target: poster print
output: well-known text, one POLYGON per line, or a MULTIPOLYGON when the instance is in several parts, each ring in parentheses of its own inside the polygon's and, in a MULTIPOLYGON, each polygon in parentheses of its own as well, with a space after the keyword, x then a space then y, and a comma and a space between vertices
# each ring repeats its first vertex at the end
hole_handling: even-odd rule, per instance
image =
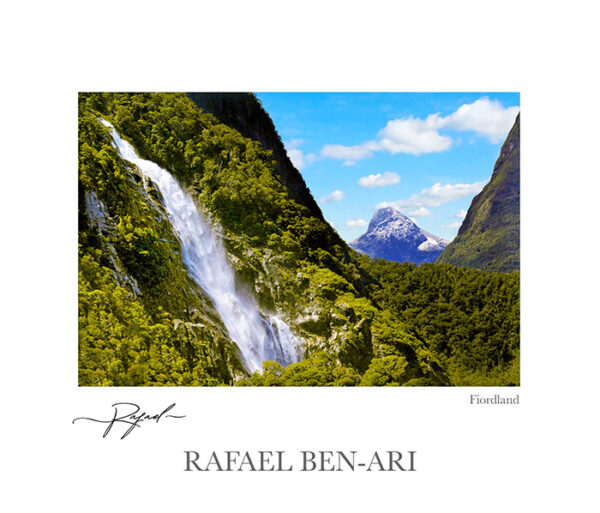
MULTIPOLYGON (((301 4, 264 2, 146 4, 106 2, 102 4, 18 3, 7 5, 2 39, 6 48, 3 114, 3 270, 3 399, 4 509, 11 511, 215 511, 288 512, 325 511, 593 511, 597 504, 595 463, 598 453, 595 399, 598 344, 594 344, 598 278, 593 262, 598 179, 592 168, 597 160, 597 80, 592 49, 598 47, 597 18, 586 3, 535 5, 513 2, 340 3, 307 1, 301 4), (476 195, 439 206, 423 204, 431 187, 490 181, 507 136, 495 144, 480 133, 438 126, 430 133, 453 139, 450 150, 412 155, 377 149, 388 120, 411 117, 423 121, 436 112, 443 120, 485 96, 507 108, 521 106, 522 144, 520 267, 522 271, 520 335, 519 386, 237 386, 237 382, 262 379, 246 368, 222 386, 122 386, 99 375, 96 385, 83 385, 79 352, 78 256, 78 92, 94 91, 470 91, 454 105, 389 111, 390 117, 371 126, 355 106, 344 114, 356 137, 346 138, 325 123, 320 139, 285 120, 286 109, 263 93, 255 93, 271 118, 288 154, 326 220, 348 247, 365 233, 378 205, 386 201, 430 235, 458 244, 459 234, 441 226, 467 221, 452 216, 469 210, 476 195), (469 147, 471 140, 489 157, 482 176, 438 175, 444 157, 469 147), (411 183, 411 166, 374 165, 381 156, 431 164, 419 170, 429 183, 411 183), (114 414, 114 405, 141 409, 126 421, 139 424, 124 437, 131 424, 118 422, 103 436, 114 414), (406 214, 410 199, 419 201, 430 215, 406 214), (519 99, 496 96, 497 91, 521 91, 519 99), (519 403, 500 403, 496 398, 519 397, 519 403)), ((119 323, 135 319, 132 341, 142 346, 163 329, 165 366, 179 357, 169 331, 184 317, 153 319, 142 304, 120 318, 108 315, 96 326, 120 338, 119 323)), ((197 212, 210 221, 235 271, 226 224, 205 206, 197 212)), ((144 158, 173 174, 168 166, 143 151, 112 115, 101 117, 144 158)), ((270 306, 249 289, 262 314, 277 314, 295 337, 303 335, 276 302, 270 306)), ((111 271, 104 287, 82 289, 89 304, 106 302, 115 276, 111 271)), ((129 378, 173 377, 142 358, 129 378)), ((162 195, 151 179, 141 178, 132 165, 124 176, 137 179, 162 210, 162 195)), ((449 378, 469 377, 461 366, 441 362, 449 378)), ((112 300, 116 306, 135 295, 126 282, 112 300)), ((137 348, 122 344, 118 356, 126 361, 137 348)), ((108 149, 99 161, 126 163, 108 149)), ((108 148, 117 147, 108 126, 102 125, 108 148)), ((490 385, 511 372, 484 375, 490 385)), ((229 341, 221 315, 211 317, 229 341)), ((133 244, 150 232, 134 228, 133 244)), ((119 364, 96 367, 120 375, 119 364)), ((375 309, 393 310, 369 298, 375 309)), ((373 358, 405 357, 381 352, 373 358)), ((252 276, 235 276, 247 285, 252 276)), ((402 374, 385 384, 403 382, 402 374)), ((190 275, 188 287, 199 287, 190 275)))

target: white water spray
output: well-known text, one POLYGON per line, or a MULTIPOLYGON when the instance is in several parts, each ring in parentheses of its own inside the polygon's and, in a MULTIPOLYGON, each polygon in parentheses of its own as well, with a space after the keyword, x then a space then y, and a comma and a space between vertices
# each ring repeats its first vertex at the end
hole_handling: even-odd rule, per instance
POLYGON ((232 339, 239 346, 249 371, 262 370, 262 361, 273 360, 285 365, 298 361, 301 357, 301 341, 294 336, 285 322, 275 316, 264 317, 260 312, 255 301, 240 297, 236 291, 234 273, 227 260, 224 248, 219 238, 214 234, 209 225, 200 216, 192 198, 169 172, 152 162, 139 157, 130 143, 122 139, 111 124, 104 120, 100 121, 110 129, 117 148, 122 158, 133 164, 147 177, 155 183, 162 195, 167 213, 173 228, 180 240, 182 249, 182 259, 192 277, 211 299, 232 339))

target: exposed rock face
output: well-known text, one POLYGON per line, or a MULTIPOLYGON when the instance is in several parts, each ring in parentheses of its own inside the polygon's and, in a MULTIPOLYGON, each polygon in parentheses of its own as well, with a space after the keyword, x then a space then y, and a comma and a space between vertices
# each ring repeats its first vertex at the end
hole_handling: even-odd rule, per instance
POLYGON ((298 203, 307 207, 312 215, 323 220, 323 214, 312 196, 301 174, 293 165, 269 115, 263 108, 257 97, 251 93, 186 93, 202 111, 215 115, 214 116, 221 122, 233 128, 245 137, 258 141, 266 150, 271 150, 276 172, 287 189, 291 198, 298 203))
POLYGON ((456 238, 448 246, 436 262, 481 269, 487 271, 509 272, 519 269, 520 254, 520 114, 516 119, 515 123, 502 147, 499 157, 495 164, 491 179, 481 192, 473 200, 456 238))
POLYGON ((448 243, 442 239, 421 229, 410 219, 394 208, 389 207, 380 209, 375 213, 369 224, 367 232, 349 245, 355 249, 372 257, 381 258, 392 261, 401 262, 430 263, 436 260, 448 243))

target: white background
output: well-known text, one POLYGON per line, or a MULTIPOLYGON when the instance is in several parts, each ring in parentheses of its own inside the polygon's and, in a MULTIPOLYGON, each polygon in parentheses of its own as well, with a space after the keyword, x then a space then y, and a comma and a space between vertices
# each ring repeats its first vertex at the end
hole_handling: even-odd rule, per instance
POLYGON ((2 212, 2 476, 4 511, 257 511, 347 511, 598 511, 597 485, 598 255, 598 17, 591 2, 381 2, 211 2, 21 2, 4 6, 1 22, 2 54, 2 212), (77 387, 76 219, 77 131, 76 92, 90 90, 228 91, 521 91, 522 112, 522 377, 521 406, 470 406, 468 394, 496 392, 464 389, 81 389, 77 387), (417 450, 417 472, 409 473, 217 473, 183 472, 185 449, 203 452, 214 450, 417 450), (122 441, 115 437, 101 438, 99 426, 70 423, 78 415, 102 415, 116 401, 134 401, 153 411, 175 401, 187 419, 146 426, 122 441))

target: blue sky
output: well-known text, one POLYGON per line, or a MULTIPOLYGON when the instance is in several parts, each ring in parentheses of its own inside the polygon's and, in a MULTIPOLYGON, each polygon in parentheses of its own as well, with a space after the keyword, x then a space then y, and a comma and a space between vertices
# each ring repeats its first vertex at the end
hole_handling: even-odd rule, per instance
POLYGON ((368 222, 378 207, 392 205, 410 217, 423 229, 448 240, 454 238, 473 197, 489 179, 502 144, 516 117, 520 102, 519 93, 256 93, 273 120, 292 160, 301 173, 327 219, 346 241, 352 241, 366 231, 368 222))

